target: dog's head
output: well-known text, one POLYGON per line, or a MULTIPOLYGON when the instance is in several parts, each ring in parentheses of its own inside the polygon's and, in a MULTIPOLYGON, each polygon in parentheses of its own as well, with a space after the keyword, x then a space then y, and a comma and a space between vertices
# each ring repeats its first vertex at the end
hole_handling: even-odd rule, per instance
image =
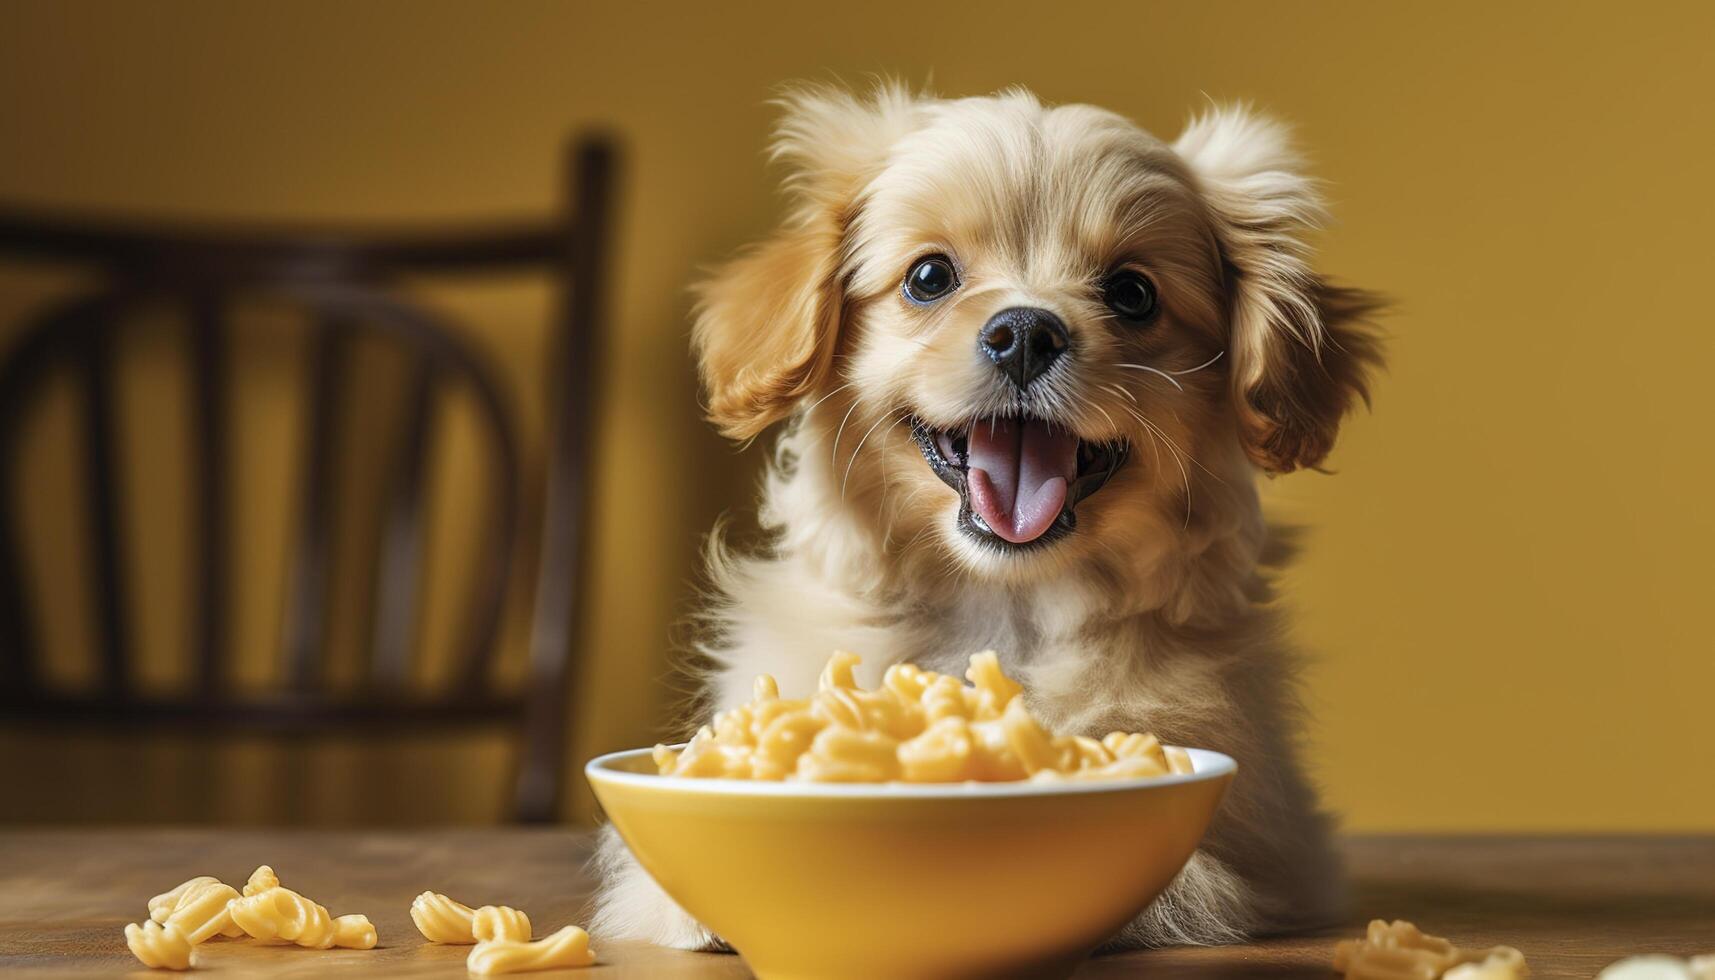
POLYGON ((1317 465, 1329 451, 1342 415, 1364 394, 1364 369, 1376 360, 1376 345, 1357 323, 1372 305, 1363 294, 1329 286, 1309 269, 1301 236, 1321 211, 1313 183, 1301 173, 1279 127, 1237 110, 1207 113, 1169 146, 1115 114, 1086 106, 1045 107, 1026 92, 957 100, 924 99, 886 85, 868 99, 820 88, 789 95, 774 154, 790 168, 791 213, 783 228, 704 283, 695 331, 712 421, 731 438, 750 439, 779 419, 798 417, 796 465, 825 490, 821 506, 854 509, 890 548, 939 547, 972 573, 1015 576, 1047 562, 1124 550, 1152 534, 1191 526, 1197 487, 1317 465))

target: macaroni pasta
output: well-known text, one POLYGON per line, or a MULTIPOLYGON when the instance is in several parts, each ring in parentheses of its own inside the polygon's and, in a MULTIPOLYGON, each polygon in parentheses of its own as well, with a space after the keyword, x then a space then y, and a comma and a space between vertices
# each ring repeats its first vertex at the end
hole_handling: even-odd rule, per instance
POLYGON ((242 936, 242 932, 225 913, 226 902, 237 895, 236 891, 210 876, 199 876, 185 882, 168 892, 154 897, 149 903, 150 917, 154 922, 163 924, 176 920, 194 945, 216 935, 231 938, 242 936))
POLYGON ((218 884, 218 879, 211 876, 194 877, 163 893, 155 896, 147 902, 151 920, 163 924, 177 906, 181 897, 192 889, 211 884, 218 884))
POLYGON ((508 939, 493 939, 479 942, 467 958, 467 969, 471 974, 486 975, 541 970, 585 967, 595 963, 595 957, 589 946, 589 937, 586 931, 574 925, 569 925, 539 941, 527 942, 508 939))
MULTIPOLYGON (((324 907, 282 886, 270 866, 260 866, 253 872, 241 892, 209 876, 195 877, 149 900, 150 919, 141 924, 128 925, 124 931, 128 947, 145 966, 181 970, 192 967, 194 947, 220 934, 232 938, 248 935, 264 943, 291 943, 320 950, 335 947, 368 950, 378 945, 377 929, 365 915, 330 916, 324 907)), ((522 928, 522 938, 528 938, 528 921, 510 909, 485 908, 480 912, 489 935, 512 935, 522 928)))
POLYGON ((176 927, 192 945, 201 944, 216 935, 234 936, 241 935, 231 917, 227 904, 239 894, 237 890, 216 880, 197 886, 182 894, 173 911, 163 924, 176 927))
POLYGON ((1517 980, 1530 974, 1522 954, 1512 947, 1498 946, 1486 949, 1463 949, 1443 938, 1426 935, 1409 921, 1370 921, 1364 940, 1341 940, 1335 947, 1334 968, 1349 980, 1434 980, 1439 977, 1459 977, 1463 980, 1517 980))
POLYGON ((262 941, 286 941, 306 948, 327 949, 335 946, 363 949, 373 948, 377 940, 376 931, 364 915, 349 915, 332 918, 324 907, 285 887, 275 886, 255 894, 233 899, 229 906, 232 918, 249 936, 262 941))
POLYGON ((373 949, 379 940, 376 928, 364 914, 345 914, 333 918, 333 943, 334 947, 364 950, 373 949))
POLYGON ((211 876, 198 876, 149 901, 150 918, 141 925, 131 924, 124 930, 128 947, 141 962, 150 967, 183 970, 191 967, 193 947, 217 935, 232 937, 244 935, 231 918, 229 903, 240 893, 211 876))
POLYGON ((485 906, 475 910, 444 895, 425 891, 414 900, 411 909, 411 917, 422 935, 430 942, 444 944, 467 944, 496 939, 526 942, 531 938, 531 925, 527 916, 522 911, 502 906, 485 906))
POLYGON ((1185 750, 1161 745, 1153 735, 1114 732, 1102 739, 1048 733, 1026 709, 1020 685, 1004 674, 993 651, 973 655, 965 675, 970 684, 904 663, 888 668, 878 689, 859 689, 853 671, 860 658, 849 652, 835 652, 822 671, 817 692, 806 700, 782 699, 772 676, 757 677, 751 702, 716 715, 682 750, 656 745, 654 757, 661 775, 829 782, 914 782, 1094 780, 1162 776, 1193 771, 1185 750))

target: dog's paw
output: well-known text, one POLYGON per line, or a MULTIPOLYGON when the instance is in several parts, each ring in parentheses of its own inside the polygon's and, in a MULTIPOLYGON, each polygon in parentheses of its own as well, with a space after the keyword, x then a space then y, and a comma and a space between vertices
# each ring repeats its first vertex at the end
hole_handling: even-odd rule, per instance
POLYGON ((1259 924, 1252 892, 1247 883, 1219 860, 1199 852, 1195 853, 1171 885, 1143 912, 1102 948, 1109 951, 1181 945, 1225 945, 1244 941, 1255 932, 1259 924))
POLYGON ((641 940, 665 947, 697 951, 731 951, 728 946, 675 903, 637 862, 620 836, 610 825, 602 829, 595 856, 595 864, 601 883, 595 899, 595 908, 589 931, 597 937, 641 940))

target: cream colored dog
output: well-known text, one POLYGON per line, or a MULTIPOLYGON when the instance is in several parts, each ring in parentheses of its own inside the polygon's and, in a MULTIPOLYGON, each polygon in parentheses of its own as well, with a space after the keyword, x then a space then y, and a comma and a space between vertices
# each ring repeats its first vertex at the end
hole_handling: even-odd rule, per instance
MULTIPOLYGON (((764 554, 737 557, 712 547, 711 708, 743 702, 754 674, 773 673, 785 694, 806 695, 830 650, 860 651, 868 684, 900 660, 956 675, 971 652, 992 648, 1025 684, 1030 709, 1058 730, 1098 735, 1111 730, 1153 731, 1169 742, 1223 750, 1241 770, 1203 846, 1168 892, 1114 940, 1116 946, 1227 942, 1326 921, 1338 909, 1340 876, 1315 796, 1297 761, 1300 703, 1269 580, 1290 549, 1261 516, 1255 478, 1318 464, 1330 449, 1341 417, 1366 394, 1364 374, 1379 356, 1361 321, 1374 305, 1365 294, 1329 285, 1308 267, 1303 235, 1322 210, 1280 127, 1238 109, 1208 112, 1168 145, 1115 114, 1083 105, 1046 107, 1026 91, 947 101, 884 85, 869 97, 813 88, 788 95, 773 154, 789 168, 790 217, 774 236, 734 260, 703 286, 694 330, 712 421, 731 438, 748 441, 783 421, 760 512, 772 542, 764 554)), ((605 842, 596 932, 697 949, 717 941, 668 899, 611 834, 605 842)))

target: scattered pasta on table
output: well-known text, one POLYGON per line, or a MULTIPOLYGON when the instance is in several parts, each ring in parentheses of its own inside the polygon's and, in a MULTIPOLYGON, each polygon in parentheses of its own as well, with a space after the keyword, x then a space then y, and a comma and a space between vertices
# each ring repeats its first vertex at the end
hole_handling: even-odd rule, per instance
POLYGON ((1162 745, 1153 735, 1114 732, 1101 739, 1049 733, 1026 709, 1020 685, 1003 672, 993 651, 972 655, 964 684, 959 679, 902 663, 887 668, 878 689, 862 690, 853 677, 858 655, 836 651, 825 666, 815 694, 803 700, 781 698, 773 677, 758 676, 751 702, 719 713, 681 749, 657 745, 653 754, 660 774, 689 777, 859 783, 898 781, 916 783, 1094 780, 1161 777, 1194 771, 1187 751, 1162 745))
POLYGON ((1336 944, 1332 966, 1349 980, 1520 980, 1530 975, 1522 953, 1512 947, 1497 946, 1484 949, 1460 948, 1444 938, 1427 935, 1411 922, 1374 920, 1370 923, 1362 940, 1342 940, 1336 944))
POLYGON ((475 944, 466 961, 469 973, 484 975, 590 966, 595 960, 586 931, 571 924, 538 941, 531 942, 531 921, 523 911, 505 906, 487 905, 474 909, 443 894, 425 890, 412 902, 411 917, 426 940, 440 945, 475 944))
MULTIPOLYGON (((364 914, 330 915, 326 907, 282 885, 270 866, 259 866, 240 891, 211 876, 197 876, 148 900, 149 919, 125 926, 126 945, 141 963, 152 968, 187 970, 194 965, 196 946, 216 936, 248 937, 263 944, 289 944, 315 950, 336 948, 373 949, 378 943, 377 929, 364 914)), ((534 943, 530 919, 521 909, 487 904, 475 910, 440 893, 425 890, 411 903, 410 915, 427 942, 438 944, 474 945, 466 961, 469 972, 483 975, 590 966, 595 960, 586 931, 572 924, 534 943)))
POLYGON ((372 949, 378 942, 377 930, 365 915, 330 916, 324 907, 281 885, 273 870, 265 864, 253 871, 242 892, 211 876, 197 876, 149 900, 150 919, 140 925, 128 925, 124 931, 128 947, 142 964, 154 968, 185 970, 193 966, 195 947, 217 936, 232 938, 248 937, 267 943, 291 943, 315 949, 335 948, 372 949))

